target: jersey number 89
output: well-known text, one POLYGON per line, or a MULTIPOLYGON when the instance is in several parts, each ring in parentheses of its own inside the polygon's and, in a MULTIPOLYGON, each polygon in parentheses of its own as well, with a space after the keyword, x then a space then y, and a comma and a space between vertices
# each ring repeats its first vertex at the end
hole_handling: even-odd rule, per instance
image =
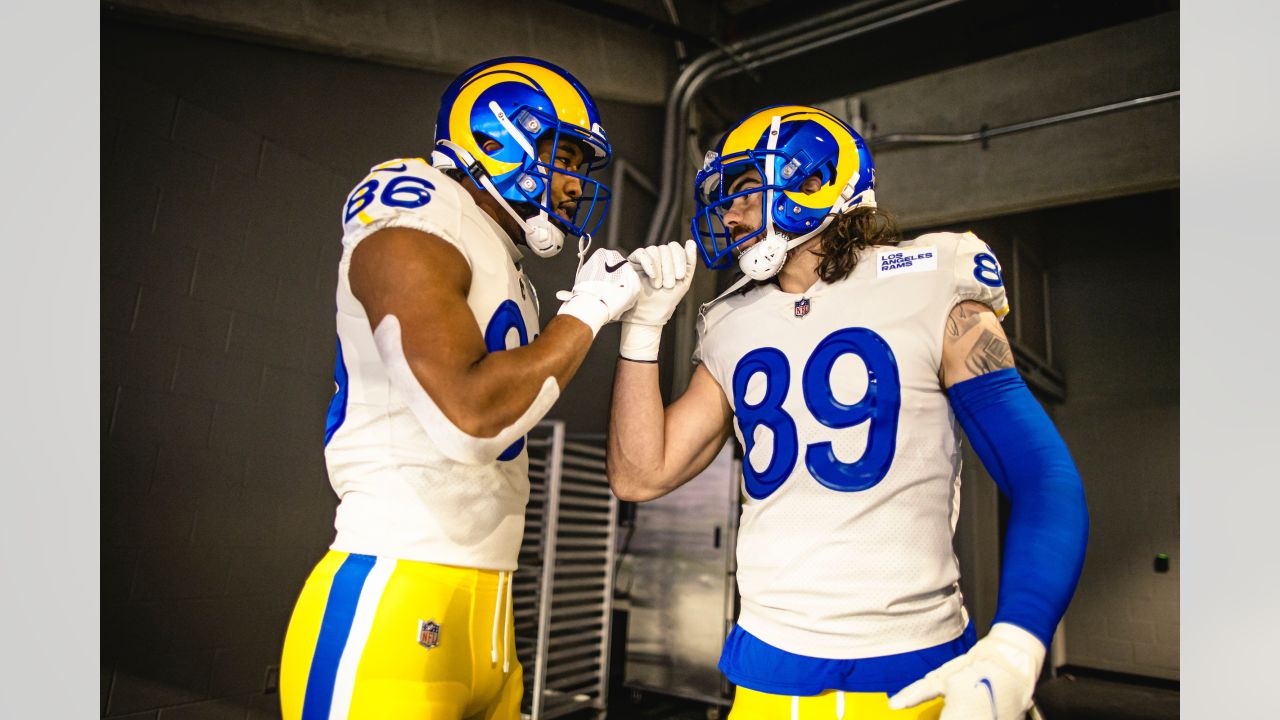
MULTIPOLYGON (((812 477, 831 490, 849 492, 865 490, 878 484, 886 475, 894 457, 901 392, 896 360, 886 340, 867 328, 846 328, 831 333, 817 345, 803 369, 802 388, 807 409, 820 424, 836 430, 870 422, 864 454, 856 461, 848 464, 838 459, 829 440, 806 445, 805 464, 812 477), (836 399, 831 387, 831 373, 837 360, 845 354, 856 354, 865 364, 868 377, 865 396, 851 406, 836 399)), ((743 471, 747 493, 753 498, 761 500, 774 493, 791 474, 799 457, 798 434, 794 419, 783 408, 790 385, 791 369, 786 355, 774 347, 753 350, 739 361, 732 379, 736 419, 745 447, 743 471), (769 428, 773 438, 773 453, 766 468, 757 472, 750 459, 758 426, 769 428), (758 372, 765 375, 766 390, 760 402, 749 405, 745 400, 748 383, 758 372)))

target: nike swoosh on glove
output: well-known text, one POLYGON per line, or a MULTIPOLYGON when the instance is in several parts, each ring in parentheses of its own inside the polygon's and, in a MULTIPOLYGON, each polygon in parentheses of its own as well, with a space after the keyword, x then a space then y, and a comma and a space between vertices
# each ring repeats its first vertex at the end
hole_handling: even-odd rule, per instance
POLYGON ((996 623, 988 634, 966 653, 944 664, 889 698, 889 708, 896 710, 920 704, 940 695, 944 697, 944 706, 939 720, 1020 720, 1031 706, 1033 693, 1045 655, 1045 647, 1034 635, 1012 624, 996 623))
POLYGON ((603 248, 598 250, 578 269, 573 289, 557 313, 575 316, 591 329, 594 337, 605 324, 615 320, 634 306, 641 287, 641 281, 634 267, 617 251, 603 248))
POLYGON ((639 296, 634 307, 622 316, 620 355, 625 359, 642 362, 657 362, 662 329, 669 320, 690 286, 696 263, 696 246, 692 239, 683 244, 671 242, 666 245, 642 247, 631 253, 629 260, 640 267, 649 282, 642 282, 639 296))

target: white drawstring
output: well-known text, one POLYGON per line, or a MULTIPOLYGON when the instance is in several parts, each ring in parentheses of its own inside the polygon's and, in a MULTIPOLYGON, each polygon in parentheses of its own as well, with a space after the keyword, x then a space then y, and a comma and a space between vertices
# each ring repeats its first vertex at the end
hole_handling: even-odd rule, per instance
POLYGON ((792 696, 791 713, 791 720, 799 720, 799 696, 792 696))
MULTIPOLYGON (((584 264, 587 252, 592 242, 591 234, 587 233, 579 237, 577 254, 578 260, 577 268, 575 271, 575 277, 582 268, 584 264)), ((556 292, 556 299, 563 302, 569 300, 572 296, 572 291, 561 290, 556 292)))
POLYGON ((498 580, 498 586, 495 594, 494 619, 491 638, 491 663, 497 664, 497 638, 499 622, 499 614, 500 604, 503 597, 502 590, 504 573, 500 570, 498 580))
POLYGON ((513 600, 513 594, 512 589, 513 583, 511 577, 512 573, 508 573, 507 590, 504 606, 504 622, 502 638, 503 646, 503 670, 504 674, 509 673, 509 662, 507 637, 509 632, 512 612, 513 600))
POLYGON ((837 720, 843 720, 845 709, 845 692, 837 689, 836 702, 836 708, 837 720))

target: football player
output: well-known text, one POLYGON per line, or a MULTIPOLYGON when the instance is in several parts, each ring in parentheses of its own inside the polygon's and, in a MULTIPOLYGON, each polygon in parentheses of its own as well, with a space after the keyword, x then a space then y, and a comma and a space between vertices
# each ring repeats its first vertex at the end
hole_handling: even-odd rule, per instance
POLYGON ((507 57, 484 62, 458 76, 442 96, 431 162, 411 157, 377 164, 350 194, 342 210, 344 234, 337 292, 336 391, 329 408, 324 450, 331 483, 339 498, 335 539, 304 585, 288 627, 280 670, 283 718, 403 718, 515 720, 519 715, 523 676, 514 648, 511 589, 530 491, 525 434, 543 417, 578 368, 598 330, 631 307, 640 288, 637 273, 616 251, 598 251, 584 264, 584 242, 608 209, 608 190, 589 175, 608 163, 612 154, 593 99, 576 79, 559 67, 533 58, 507 57), (580 238, 580 265, 572 293, 546 327, 540 329, 536 295, 524 272, 525 252, 547 258, 561 250, 566 234, 580 238))
MULTIPOLYGON (((1048 645, 1082 569, 1088 522, 1081 480, 1061 438, 1018 374, 1000 320, 1009 310, 999 264, 987 245, 971 233, 931 233, 903 242, 890 216, 875 206, 873 163, 863 141, 847 124, 826 112, 803 106, 777 106, 755 112, 729 129, 695 177, 696 213, 691 224, 705 263, 715 269, 736 261, 746 276, 700 312, 695 372, 685 393, 664 409, 653 352, 637 354, 624 345, 616 373, 608 451, 610 484, 621 499, 643 502, 669 493, 707 467, 732 430, 745 452, 737 569, 742 611, 723 648, 719 667, 738 688, 730 718, 920 718, 1010 720, 1027 712, 1048 645), (991 631, 979 641, 963 605, 952 539, 958 514, 960 455, 957 421, 1011 505, 997 611, 991 631)), ((649 293, 652 307, 674 308, 688 286, 687 278, 649 293)))

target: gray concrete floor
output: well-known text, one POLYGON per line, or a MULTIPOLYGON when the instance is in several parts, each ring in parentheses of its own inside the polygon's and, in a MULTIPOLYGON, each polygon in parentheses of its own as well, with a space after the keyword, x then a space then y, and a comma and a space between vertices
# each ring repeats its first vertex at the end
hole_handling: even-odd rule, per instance
MULTIPOLYGON (((1175 689, 1065 674, 1057 678, 1043 682, 1037 690, 1036 701, 1044 720, 1176 720, 1179 716, 1179 691, 1175 689)), ((610 697, 608 720, 709 720, 708 706, 703 703, 649 693, 634 693, 625 689, 615 690, 610 697)), ((593 711, 569 716, 573 720, 586 720, 594 717, 593 711)), ((727 709, 718 716, 727 717, 727 709)))
POLYGON ((1078 676, 1067 673, 1041 684, 1037 691, 1036 702, 1046 720, 1176 720, 1179 716, 1179 690, 1134 684, 1112 680, 1078 676))

